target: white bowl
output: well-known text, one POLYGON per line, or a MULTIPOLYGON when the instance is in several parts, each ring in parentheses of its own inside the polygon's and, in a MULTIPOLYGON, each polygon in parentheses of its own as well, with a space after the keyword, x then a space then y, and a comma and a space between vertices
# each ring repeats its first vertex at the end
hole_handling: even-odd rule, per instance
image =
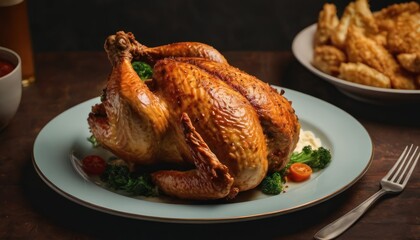
POLYGON ((312 65, 313 53, 313 46, 314 36, 316 29, 316 23, 307 27, 297 34, 293 42, 292 47, 293 54, 301 64, 313 73, 332 84, 340 91, 350 97, 362 101, 377 104, 381 104, 385 105, 390 104, 416 104, 420 103, 420 90, 389 89, 369 86, 351 82, 329 75, 319 70, 312 65))
POLYGON ((0 47, 0 59, 5 60, 11 63, 15 68, 9 73, 1 77, 0 78, 0 130, 6 127, 12 119, 16 113, 19 106, 21 100, 22 88, 22 81, 21 60, 19 55, 15 52, 7 48, 0 47))

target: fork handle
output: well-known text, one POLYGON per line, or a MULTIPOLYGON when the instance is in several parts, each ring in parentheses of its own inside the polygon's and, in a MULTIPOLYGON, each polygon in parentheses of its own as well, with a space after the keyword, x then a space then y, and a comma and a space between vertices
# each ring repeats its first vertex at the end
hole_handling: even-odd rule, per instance
POLYGON ((358 206, 353 209, 344 215, 328 225, 316 233, 314 237, 316 239, 332 239, 338 236, 348 229, 353 224, 363 215, 374 202, 388 192, 380 188, 380 190, 374 194, 358 206))

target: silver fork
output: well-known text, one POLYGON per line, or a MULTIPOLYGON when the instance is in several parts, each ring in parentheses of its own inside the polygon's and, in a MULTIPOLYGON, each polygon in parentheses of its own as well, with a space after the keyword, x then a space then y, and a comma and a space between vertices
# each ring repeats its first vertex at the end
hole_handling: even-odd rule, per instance
POLYGON ((415 167, 420 156, 420 150, 417 154, 418 146, 412 152, 413 146, 414 145, 408 146, 407 145, 398 160, 387 174, 380 180, 381 189, 354 209, 328 225, 315 234, 314 239, 332 239, 340 235, 356 222, 368 209, 374 202, 387 193, 398 193, 403 191, 415 167))

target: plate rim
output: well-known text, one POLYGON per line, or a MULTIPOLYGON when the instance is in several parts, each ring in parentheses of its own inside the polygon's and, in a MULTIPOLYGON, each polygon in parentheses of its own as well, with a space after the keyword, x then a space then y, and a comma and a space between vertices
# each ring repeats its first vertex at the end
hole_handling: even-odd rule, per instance
MULTIPOLYGON (((66 198, 83 206, 96 210, 110 214, 129 218, 153 221, 164 222, 189 223, 214 223, 233 222, 253 220, 258 219, 281 215, 307 208, 325 201, 333 197, 346 190, 360 179, 368 171, 373 159, 373 142, 365 128, 353 117, 343 110, 329 103, 322 100, 300 92, 285 88, 273 85, 273 87, 279 90, 282 89, 291 94, 296 94, 314 99, 320 102, 326 106, 331 107, 345 114, 350 120, 359 125, 361 132, 364 132, 368 138, 370 145, 369 149, 370 153, 369 159, 367 159, 364 168, 349 182, 347 182, 327 195, 313 199, 310 201, 284 209, 277 209, 277 210, 238 216, 225 217, 189 218, 174 218, 158 216, 140 215, 135 213, 123 211, 102 206, 86 201, 65 191, 55 184, 43 171, 37 163, 36 156, 36 145, 42 132, 47 128, 49 124, 56 120, 61 115, 73 109, 98 99, 99 98, 93 98, 78 104, 62 112, 49 121, 41 130, 35 140, 32 157, 32 162, 37 173, 46 184, 55 191, 66 198)), ((251 200, 250 203, 257 200, 251 200)))

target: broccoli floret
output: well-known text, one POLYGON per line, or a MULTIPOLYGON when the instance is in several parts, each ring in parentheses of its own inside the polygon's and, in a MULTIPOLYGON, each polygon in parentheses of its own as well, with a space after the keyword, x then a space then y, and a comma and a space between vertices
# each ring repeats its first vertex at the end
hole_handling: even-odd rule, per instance
POLYGON ((138 176, 134 176, 129 170, 127 166, 123 165, 115 165, 109 164, 104 172, 101 176, 101 180, 105 182, 108 187, 115 190, 122 190, 132 195, 153 196, 157 196, 158 192, 157 187, 153 185, 149 175, 145 174, 138 176))
POLYGON ((101 180, 105 182, 109 188, 116 189, 116 190, 120 189, 127 184, 129 177, 130 173, 128 167, 120 165, 116 165, 108 164, 105 171, 101 176, 101 180))
POLYGON ((266 194, 273 195, 275 195, 280 194, 283 189, 283 185, 284 181, 283 178, 279 172, 274 172, 273 174, 269 175, 266 176, 261 183, 260 188, 261 186, 261 191, 266 194))
POLYGON ((157 189, 152 183, 149 175, 143 174, 145 175, 141 175, 134 178, 129 178, 127 183, 123 188, 125 191, 134 195, 151 196, 157 196, 158 194, 157 189))
POLYGON ((149 79, 152 77, 153 73, 152 67, 146 63, 138 61, 135 61, 131 63, 133 68, 141 79, 144 80, 149 79))
POLYGON ((308 145, 303 148, 301 152, 297 153, 296 152, 292 153, 290 160, 286 167, 287 168, 294 163, 304 163, 311 167, 314 171, 318 170, 323 169, 328 166, 331 161, 331 154, 329 150, 323 147, 319 147, 318 149, 312 149, 312 147, 308 145))
POLYGON ((94 148, 99 147, 100 145, 100 144, 97 140, 94 135, 92 135, 86 139, 91 143, 94 148))
POLYGON ((286 182, 285 177, 288 173, 288 170, 293 163, 304 163, 311 167, 315 171, 322 169, 328 166, 331 161, 331 154, 329 150, 323 147, 319 147, 318 149, 314 150, 308 145, 303 148, 301 152, 296 152, 292 153, 289 163, 282 169, 280 171, 269 174, 264 178, 260 185, 260 187, 263 193, 271 195, 275 195, 280 194, 283 189, 283 184, 286 182))

